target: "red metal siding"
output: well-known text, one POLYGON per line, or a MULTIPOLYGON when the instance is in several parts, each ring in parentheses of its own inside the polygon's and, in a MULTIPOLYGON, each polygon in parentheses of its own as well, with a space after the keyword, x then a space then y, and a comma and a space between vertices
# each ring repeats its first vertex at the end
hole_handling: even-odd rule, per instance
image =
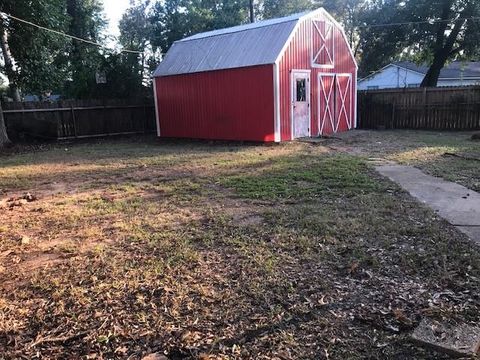
POLYGON ((169 76, 156 78, 158 112, 161 137, 173 137, 226 140, 274 141, 274 114, 273 65, 258 66, 224 70, 169 76))
MULTIPOLYGON (((311 50, 312 20, 326 20, 323 15, 318 15, 312 18, 309 18, 300 23, 298 28, 280 61, 279 66, 280 110, 280 125, 281 132, 280 136, 282 141, 291 139, 291 69, 304 69, 311 70, 310 80, 311 86, 311 132, 312 136, 317 136, 319 129, 319 116, 318 112, 320 95, 318 87, 318 73, 347 73, 352 75, 351 97, 347 102, 353 118, 355 113, 356 79, 356 69, 355 64, 351 57, 348 45, 345 41, 340 29, 334 25, 333 32, 335 57, 334 61, 335 65, 333 68, 320 68, 311 66, 311 50)), ((338 131, 346 130, 344 125, 340 124, 338 131)), ((326 128, 327 132, 331 132, 331 126, 326 128)), ((324 110, 320 102, 320 113, 324 110)))

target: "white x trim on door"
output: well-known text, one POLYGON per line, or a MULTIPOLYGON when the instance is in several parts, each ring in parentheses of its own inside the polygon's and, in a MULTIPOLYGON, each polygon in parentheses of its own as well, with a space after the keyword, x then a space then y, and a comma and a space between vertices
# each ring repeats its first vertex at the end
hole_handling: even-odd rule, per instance
POLYGON ((334 79, 336 74, 326 73, 322 73, 318 75, 318 85, 319 91, 321 95, 318 102, 319 126, 318 124, 319 132, 319 137, 323 132, 324 127, 327 120, 330 122, 332 129, 335 129, 334 120, 335 111, 331 108, 335 105, 331 101, 334 95, 335 83, 334 79), (327 89, 324 79, 327 77, 331 77, 333 81, 330 81, 330 84, 327 89), (324 110, 322 114, 321 101, 322 97, 325 102, 324 110))
POLYGON ((351 80, 351 74, 336 74, 336 83, 337 85, 340 103, 340 109, 338 117, 338 120, 336 125, 335 132, 337 132, 341 117, 344 114, 346 121, 349 131, 352 127, 351 106, 349 106, 348 112, 346 106, 346 99, 350 92, 351 80), (347 77, 347 82, 343 90, 340 82, 340 78, 347 77))

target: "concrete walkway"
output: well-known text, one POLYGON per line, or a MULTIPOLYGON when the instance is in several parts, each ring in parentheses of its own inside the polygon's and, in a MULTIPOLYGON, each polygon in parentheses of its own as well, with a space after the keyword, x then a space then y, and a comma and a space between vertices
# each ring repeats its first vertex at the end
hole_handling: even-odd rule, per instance
POLYGON ((451 223, 477 243, 480 244, 480 194, 455 183, 446 181, 442 179, 428 175, 416 168, 409 166, 404 166, 403 165, 382 165, 376 167, 377 171, 398 184, 416 198, 421 201, 434 210, 442 217, 451 223))

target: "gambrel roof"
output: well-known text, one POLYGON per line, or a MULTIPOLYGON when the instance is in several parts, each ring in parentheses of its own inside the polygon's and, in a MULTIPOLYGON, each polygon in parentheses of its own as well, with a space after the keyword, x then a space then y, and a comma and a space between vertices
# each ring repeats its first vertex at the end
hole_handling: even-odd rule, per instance
POLYGON ((249 24, 201 33, 174 42, 164 59, 160 64, 154 74, 155 77, 199 72, 269 64, 274 64, 282 52, 296 26, 304 18, 322 12, 330 17, 325 9, 321 8, 312 12, 305 12, 281 18, 261 21, 249 24))

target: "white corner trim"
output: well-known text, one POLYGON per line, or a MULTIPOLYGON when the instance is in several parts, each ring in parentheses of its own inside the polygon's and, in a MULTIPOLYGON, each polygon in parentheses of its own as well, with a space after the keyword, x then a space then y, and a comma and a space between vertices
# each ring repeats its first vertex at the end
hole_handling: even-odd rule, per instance
POLYGON ((355 72, 355 81, 352 82, 352 94, 354 98, 353 105, 354 103, 354 110, 353 108, 354 114, 354 129, 358 128, 357 127, 357 91, 358 73, 358 69, 356 69, 355 72))
POLYGON ((274 142, 281 142, 281 138, 280 103, 280 84, 279 65, 275 63, 273 66, 273 84, 274 106, 274 142))
POLYGON ((159 111, 158 106, 157 87, 156 78, 154 78, 153 81, 154 98, 155 106, 155 112, 157 128, 157 136, 160 137, 160 126, 159 111))

